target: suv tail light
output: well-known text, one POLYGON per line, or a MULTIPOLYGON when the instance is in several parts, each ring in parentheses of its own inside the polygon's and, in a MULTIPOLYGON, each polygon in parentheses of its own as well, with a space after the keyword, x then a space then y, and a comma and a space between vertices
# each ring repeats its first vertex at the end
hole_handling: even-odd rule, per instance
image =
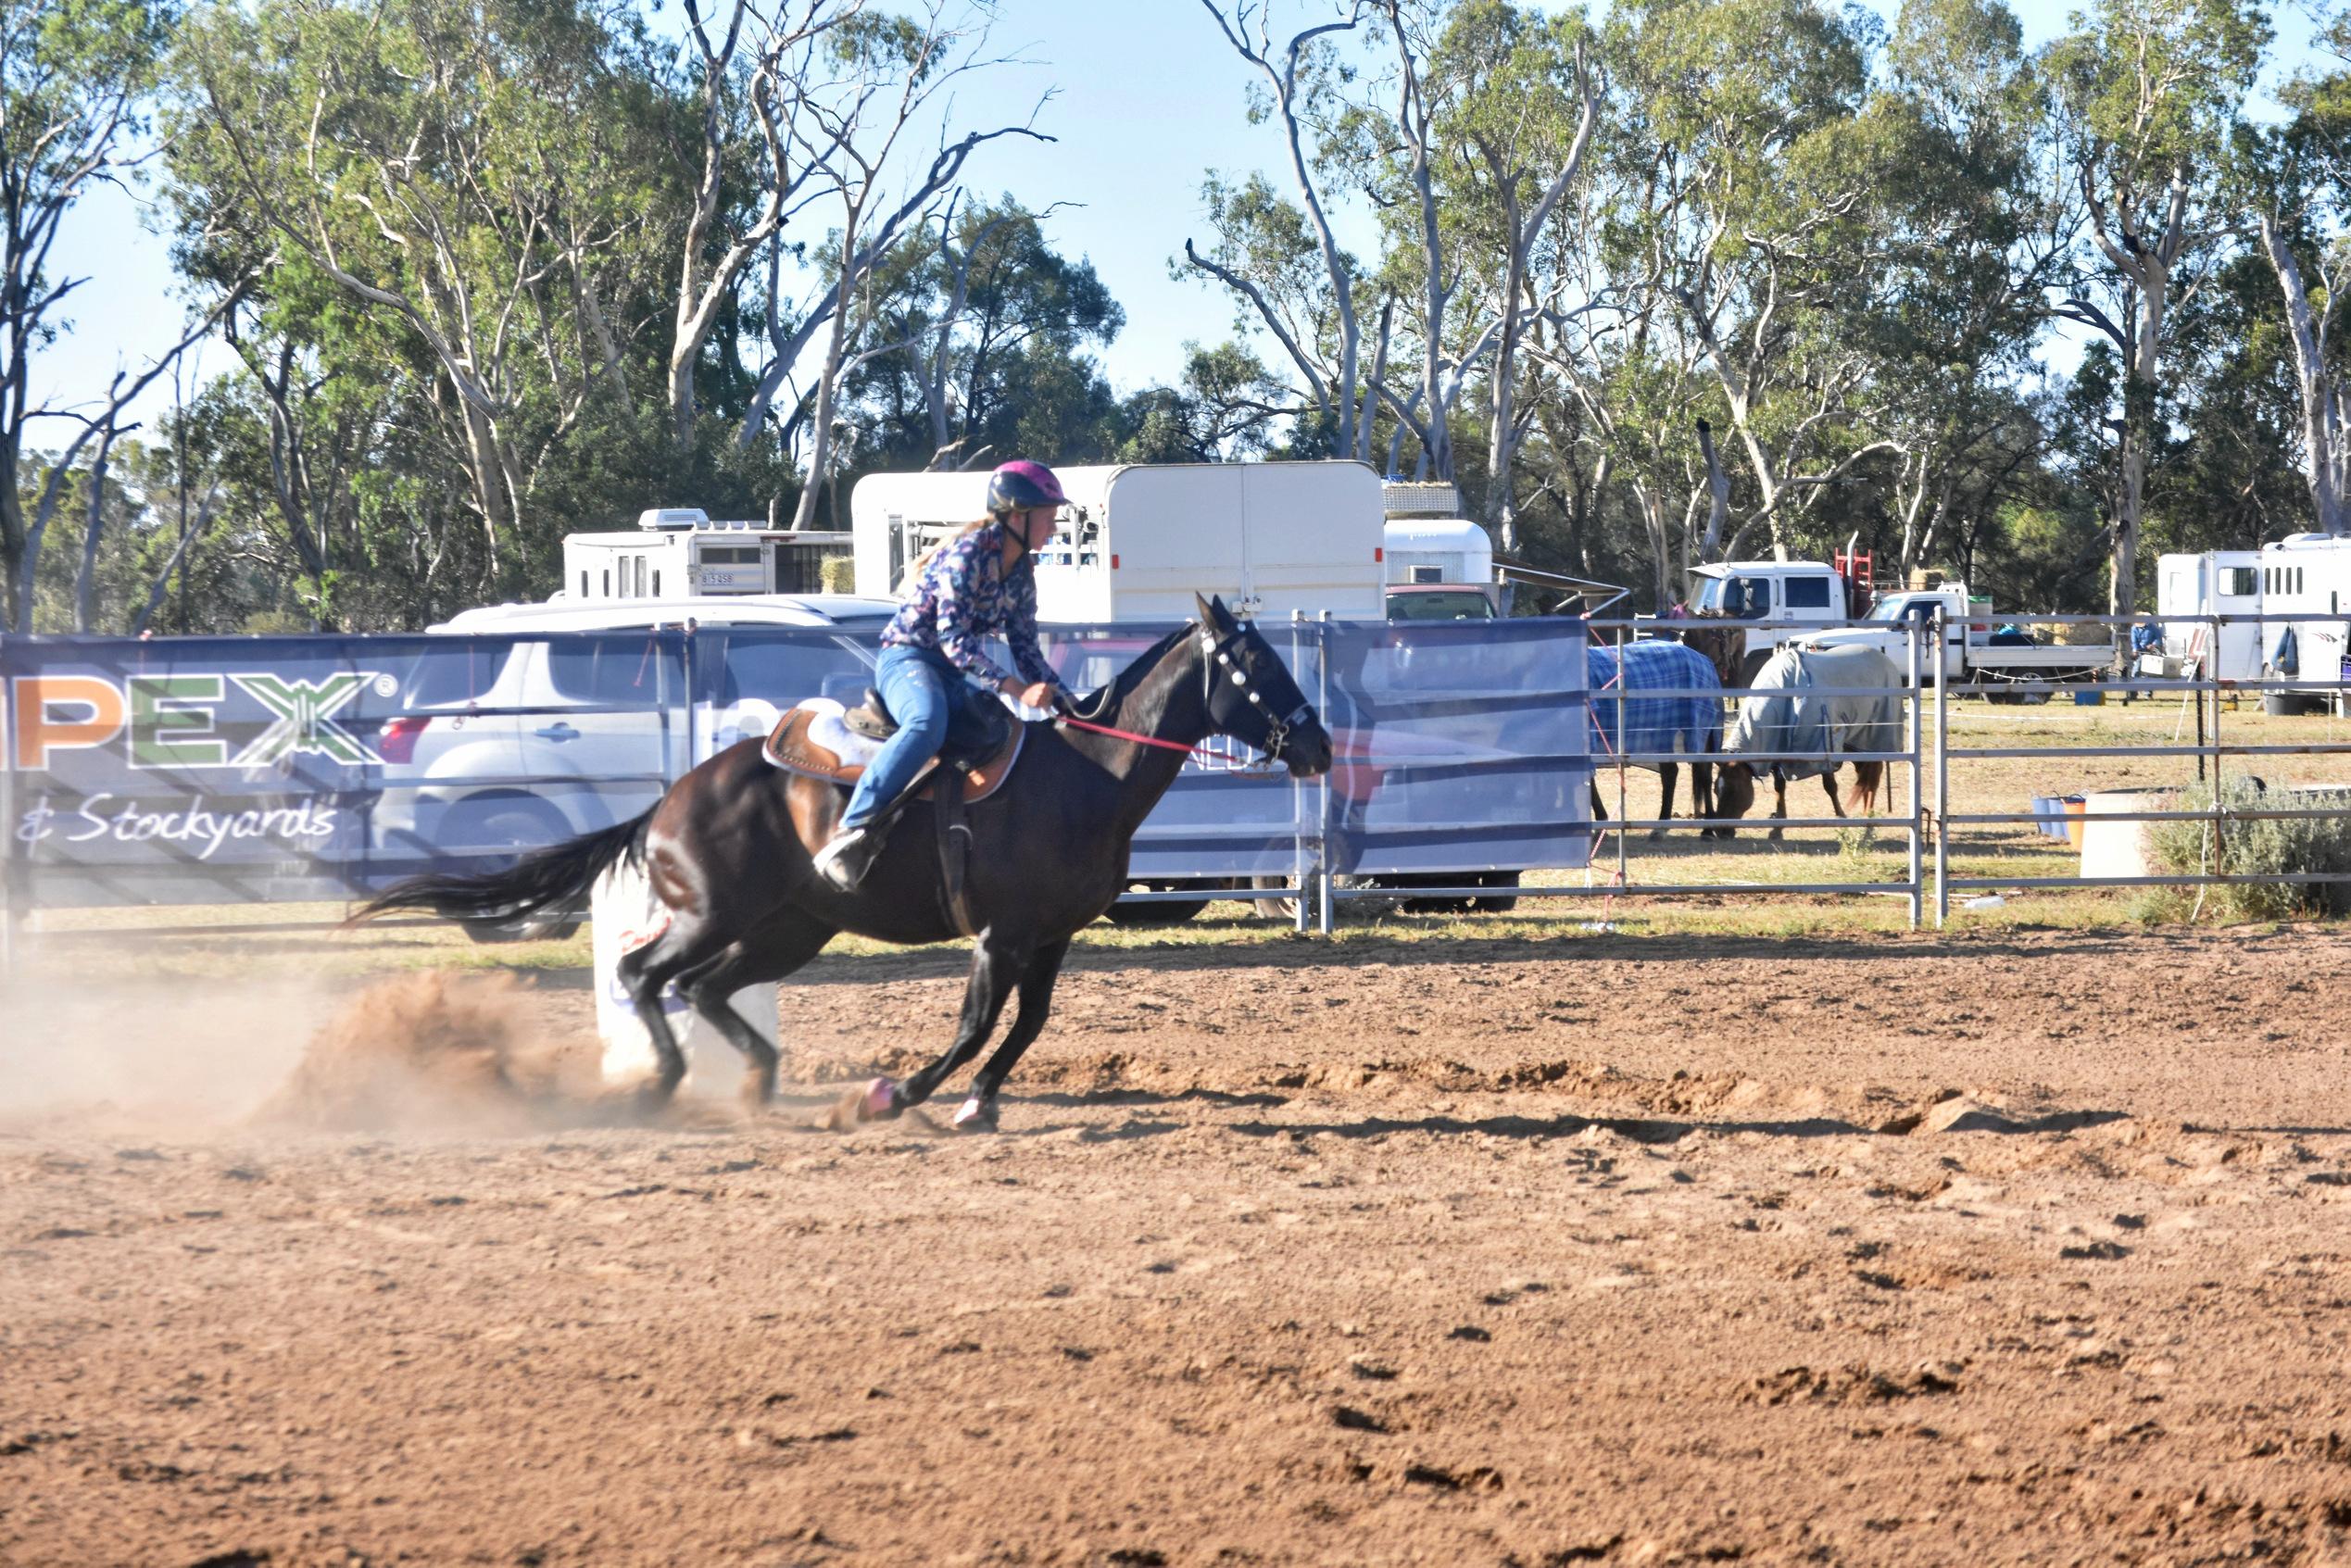
POLYGON ((395 717, 383 725, 378 736, 377 750, 387 763, 406 764, 411 761, 418 738, 430 722, 430 718, 420 716, 395 717))
POLYGON ((1981 633, 1986 634, 1992 630, 1989 622, 1970 622, 1968 630, 1972 633, 1981 633))

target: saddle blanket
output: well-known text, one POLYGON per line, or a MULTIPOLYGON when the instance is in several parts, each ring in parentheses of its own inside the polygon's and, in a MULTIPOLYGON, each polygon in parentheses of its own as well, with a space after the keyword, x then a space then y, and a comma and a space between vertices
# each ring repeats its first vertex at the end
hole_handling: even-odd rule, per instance
MULTIPOLYGON (((855 785, 884 744, 848 729, 844 706, 832 698, 808 698, 785 714, 764 744, 763 754, 769 763, 791 772, 845 785, 855 785)), ((1017 762, 1027 726, 1015 723, 1005 745, 980 764, 964 770, 964 799, 974 804, 996 793, 1017 762)), ((933 785, 926 780, 915 791, 917 797, 928 797, 933 785)))

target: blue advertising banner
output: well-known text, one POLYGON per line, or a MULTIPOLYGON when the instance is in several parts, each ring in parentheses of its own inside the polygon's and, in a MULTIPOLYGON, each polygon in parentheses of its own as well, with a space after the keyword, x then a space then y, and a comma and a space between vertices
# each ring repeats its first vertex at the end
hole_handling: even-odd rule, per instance
POLYGON ((1586 864, 1590 844, 1590 736, 1587 716, 1586 626, 1579 619, 1525 618, 1493 621, 1336 623, 1327 627, 1325 647, 1330 669, 1326 720, 1339 746, 1331 786, 1330 856, 1334 872, 1360 876, 1579 868, 1586 864))
MULTIPOLYGON (((424 871, 483 867, 642 813, 677 776, 721 747, 764 735, 783 710, 808 695, 855 702, 871 678, 871 630, 734 625, 602 633, 183 638, 0 638, 0 759, 5 759, 6 889, 13 908, 346 899, 424 871)), ((1188 765, 1135 843, 1137 880, 1292 878, 1329 844, 1338 869, 1366 872, 1580 866, 1588 776, 1580 622, 1525 621, 1419 625, 1303 623, 1265 629, 1338 739, 1341 763, 1328 785, 1242 768, 1237 752, 1188 765)), ((1055 629, 1047 648, 1075 689, 1102 685, 1164 628, 1055 629)))

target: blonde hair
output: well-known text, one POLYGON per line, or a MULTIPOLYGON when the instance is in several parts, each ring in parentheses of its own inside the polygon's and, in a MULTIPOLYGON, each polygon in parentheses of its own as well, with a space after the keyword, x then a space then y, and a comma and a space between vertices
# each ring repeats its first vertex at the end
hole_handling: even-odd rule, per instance
POLYGON ((919 583, 923 574, 939 553, 953 544, 999 520, 994 514, 989 514, 964 525, 920 554, 907 566, 899 582, 898 594, 901 598, 909 595, 919 583))

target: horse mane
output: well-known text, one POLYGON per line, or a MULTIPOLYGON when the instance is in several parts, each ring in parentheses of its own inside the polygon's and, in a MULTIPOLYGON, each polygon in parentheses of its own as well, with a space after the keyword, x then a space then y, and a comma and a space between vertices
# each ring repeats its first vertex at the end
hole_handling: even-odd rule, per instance
POLYGON ((1102 722, 1117 712, 1148 674, 1155 669, 1172 646, 1195 630, 1198 622, 1188 621, 1175 628, 1137 657, 1110 682, 1089 696, 1078 698, 1076 717, 1091 722, 1102 722))

